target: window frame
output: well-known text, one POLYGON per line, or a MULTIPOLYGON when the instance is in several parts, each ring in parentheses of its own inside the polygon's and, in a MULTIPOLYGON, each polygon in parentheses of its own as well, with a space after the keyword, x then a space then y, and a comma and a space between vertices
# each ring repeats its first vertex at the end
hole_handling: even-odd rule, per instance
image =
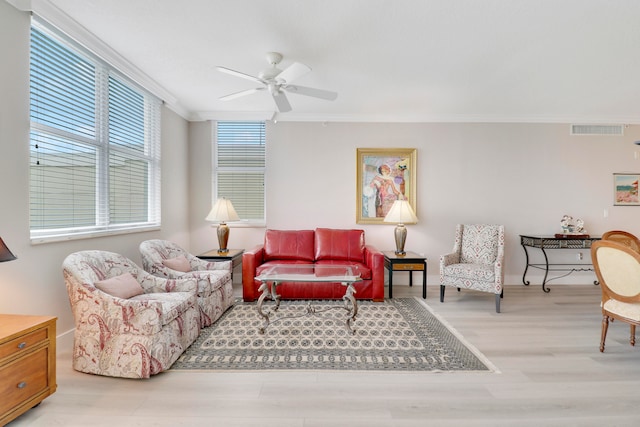
MULTIPOLYGON (((64 138, 66 141, 96 150, 95 171, 95 211, 93 224, 80 226, 70 223, 60 227, 34 228, 32 224, 34 195, 31 188, 33 177, 30 177, 30 217, 29 222, 30 236, 32 244, 97 237, 99 236, 156 230, 161 228, 161 159, 160 155, 161 143, 161 100, 131 80, 99 56, 91 52, 46 21, 33 16, 31 22, 31 33, 35 29, 69 51, 85 60, 96 68, 94 85, 96 96, 94 101, 95 121, 93 138, 81 136, 32 120, 32 106, 30 110, 29 165, 31 171, 34 153, 33 149, 34 141, 32 136, 35 131, 44 138, 64 138), (137 214, 146 214, 146 219, 127 222, 116 222, 110 219, 111 196, 116 193, 109 189, 110 175, 113 171, 108 159, 113 154, 122 154, 123 158, 146 162, 143 206, 137 214), (142 149, 135 150, 115 143, 109 140, 109 122, 110 108, 109 104, 110 82, 122 85, 143 99, 142 111, 138 111, 143 117, 144 140, 142 149)), ((30 78, 33 71, 34 64, 30 58, 29 67, 30 78)), ((71 209, 75 206, 72 200, 67 206, 71 209)), ((133 218, 136 212, 133 208, 129 213, 133 218)), ((46 217, 46 206, 43 211, 46 217)), ((116 118, 111 123, 117 123, 116 118)), ((41 197, 47 193, 40 193, 41 197)))
MULTIPOLYGON (((220 197, 227 196, 223 194, 220 194, 218 186, 219 179, 218 177, 220 172, 241 172, 245 171, 253 173, 258 173, 262 175, 263 183, 262 199, 263 209, 262 218, 257 219, 252 219, 242 218, 242 213, 236 208, 240 217, 240 221, 230 222, 226 224, 231 227, 265 227, 267 221, 266 217, 267 207, 266 189, 267 187, 267 135, 267 121, 263 119, 255 119, 255 120, 243 118, 244 119, 221 119, 212 121, 212 204, 220 197), (249 166, 220 167, 218 163, 219 159, 218 132, 218 124, 221 122, 242 122, 261 123, 264 128, 264 167, 249 166)), ((233 198, 230 199, 233 204, 233 198)))

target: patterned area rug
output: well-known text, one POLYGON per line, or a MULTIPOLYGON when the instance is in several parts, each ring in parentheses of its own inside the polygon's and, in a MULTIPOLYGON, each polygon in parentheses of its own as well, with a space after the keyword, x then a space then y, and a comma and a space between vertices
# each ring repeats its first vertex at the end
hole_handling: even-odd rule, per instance
POLYGON ((301 316, 272 323, 262 335, 258 331, 263 322, 257 312, 255 303, 238 302, 215 323, 202 331, 199 337, 172 366, 170 370, 238 370, 242 371, 298 369, 307 370, 415 371, 475 371, 496 372, 495 367, 478 351, 464 341, 460 334, 441 321, 424 302, 417 298, 397 298, 378 303, 358 300, 358 314, 353 326, 355 334, 348 333, 345 323, 345 311, 341 309, 331 310, 319 314, 303 315, 310 304, 319 311, 327 305, 341 305, 342 301, 282 301, 277 316, 301 316))

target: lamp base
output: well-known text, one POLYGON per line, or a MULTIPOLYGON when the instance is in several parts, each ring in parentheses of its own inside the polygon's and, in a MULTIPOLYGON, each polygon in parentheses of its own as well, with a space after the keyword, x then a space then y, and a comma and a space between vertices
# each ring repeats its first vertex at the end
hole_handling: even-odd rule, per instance
POLYGON ((394 233, 395 237, 396 248, 395 255, 405 255, 406 253, 404 250, 405 243, 407 234, 407 230, 404 224, 398 224, 395 229, 394 233))
POLYGON ((229 251, 227 245, 229 234, 229 227, 223 222, 219 224, 217 229, 217 233, 219 245, 218 253, 225 253, 229 251))

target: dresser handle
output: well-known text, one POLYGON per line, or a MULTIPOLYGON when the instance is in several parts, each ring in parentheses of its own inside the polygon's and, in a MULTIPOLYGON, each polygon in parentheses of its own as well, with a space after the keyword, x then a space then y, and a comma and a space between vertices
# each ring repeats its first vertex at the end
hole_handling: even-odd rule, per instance
POLYGON ((24 349, 27 345, 27 343, 25 342, 21 342, 18 346, 19 349, 24 349))
POLYGON ((26 387, 27 385, 27 383, 23 381, 19 383, 18 383, 17 387, 18 389, 22 389, 26 387))

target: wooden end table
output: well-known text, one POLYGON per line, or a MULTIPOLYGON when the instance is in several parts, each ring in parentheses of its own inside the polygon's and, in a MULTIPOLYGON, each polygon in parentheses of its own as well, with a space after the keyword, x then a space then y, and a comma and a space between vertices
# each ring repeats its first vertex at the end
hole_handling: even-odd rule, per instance
POLYGON ((409 286, 413 286, 413 281, 412 277, 413 271, 423 271, 423 299, 426 299, 427 285, 427 270, 426 257, 420 255, 416 253, 408 251, 403 255, 396 254, 395 251, 383 251, 384 259, 384 265, 389 274, 389 298, 392 298, 393 275, 393 271, 409 271, 409 286))
POLYGON ((242 256, 245 249, 230 249, 226 252, 220 252, 216 249, 214 249, 196 256, 199 258, 208 261, 231 261, 232 265, 232 278, 234 269, 242 264, 242 256))

